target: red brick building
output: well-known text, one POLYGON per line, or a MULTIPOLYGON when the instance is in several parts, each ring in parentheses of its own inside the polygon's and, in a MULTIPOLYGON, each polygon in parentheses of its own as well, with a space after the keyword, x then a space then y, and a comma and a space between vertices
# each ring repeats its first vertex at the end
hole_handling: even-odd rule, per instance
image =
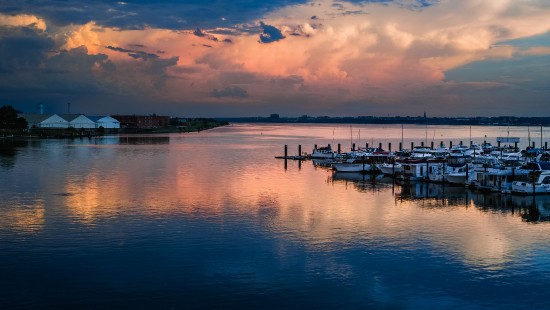
POLYGON ((129 128, 148 129, 157 128, 168 127, 170 122, 170 116, 159 116, 154 114, 145 116, 139 115, 112 115, 111 117, 117 119, 120 123, 121 128, 129 128))

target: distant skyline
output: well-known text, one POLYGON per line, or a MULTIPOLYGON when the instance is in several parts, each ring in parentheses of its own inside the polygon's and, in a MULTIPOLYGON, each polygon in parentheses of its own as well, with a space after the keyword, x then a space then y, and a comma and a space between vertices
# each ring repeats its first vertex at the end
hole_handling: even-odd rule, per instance
POLYGON ((268 116, 273 113, 290 117, 302 115, 319 116, 416 116, 425 113, 429 116, 550 116, 550 0, 433 0, 309 1, 289 0, 251 1, 247 0, 181 1, 176 0, 92 1, 73 0, 59 1, 18 0, 0 2, 0 105, 9 105, 28 113, 36 113, 41 103, 45 113, 66 113, 69 101, 72 113, 101 114, 151 114, 198 117, 268 116))

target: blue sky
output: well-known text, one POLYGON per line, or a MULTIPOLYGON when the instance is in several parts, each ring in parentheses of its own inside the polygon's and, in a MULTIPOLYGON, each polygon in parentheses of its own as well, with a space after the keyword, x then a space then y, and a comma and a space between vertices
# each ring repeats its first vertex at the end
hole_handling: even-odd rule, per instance
POLYGON ((64 112, 69 101, 72 111, 90 114, 149 113, 189 116, 252 116, 276 113, 287 116, 308 115, 318 116, 401 115, 463 116, 517 115, 532 116, 546 115, 550 90, 550 2, 541 0, 484 0, 314 1, 194 1, 163 0, 159 1, 37 1, 0 2, 0 89, 2 104, 9 104, 24 112, 36 112, 38 104, 43 104, 46 112, 64 112))

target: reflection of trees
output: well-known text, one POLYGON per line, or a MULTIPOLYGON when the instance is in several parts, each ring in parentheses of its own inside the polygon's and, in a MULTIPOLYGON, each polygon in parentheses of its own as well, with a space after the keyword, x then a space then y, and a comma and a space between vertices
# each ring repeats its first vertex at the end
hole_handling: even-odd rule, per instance
POLYGON ((10 168, 14 166, 15 162, 16 156, 20 148, 28 147, 30 141, 25 140, 1 139, 0 142, 0 166, 4 168, 10 168))

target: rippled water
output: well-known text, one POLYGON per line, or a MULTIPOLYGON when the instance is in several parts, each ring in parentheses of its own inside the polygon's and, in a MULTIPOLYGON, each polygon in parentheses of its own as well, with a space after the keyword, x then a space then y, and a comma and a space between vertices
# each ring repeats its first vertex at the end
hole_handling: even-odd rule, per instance
MULTIPOLYGON (((42 140, 0 144, 0 308, 138 308, 171 309, 213 308, 461 308, 550 308, 547 293, 550 282, 550 223, 545 221, 550 211, 550 196, 537 198, 481 194, 456 187, 416 184, 404 187, 387 179, 349 174, 334 174, 307 161, 302 163, 274 159, 288 145, 290 154, 296 154, 299 143, 309 153, 313 145, 340 144, 348 150, 351 143, 397 145, 402 140, 402 126, 296 125, 242 125, 216 128, 207 132, 158 136, 118 136, 78 140, 42 140)), ((402 141, 406 144, 470 141, 470 127, 445 127, 405 126, 402 141)), ((473 142, 494 141, 497 136, 520 136, 524 147, 530 138, 539 145, 540 131, 519 127, 472 127, 473 142)))

